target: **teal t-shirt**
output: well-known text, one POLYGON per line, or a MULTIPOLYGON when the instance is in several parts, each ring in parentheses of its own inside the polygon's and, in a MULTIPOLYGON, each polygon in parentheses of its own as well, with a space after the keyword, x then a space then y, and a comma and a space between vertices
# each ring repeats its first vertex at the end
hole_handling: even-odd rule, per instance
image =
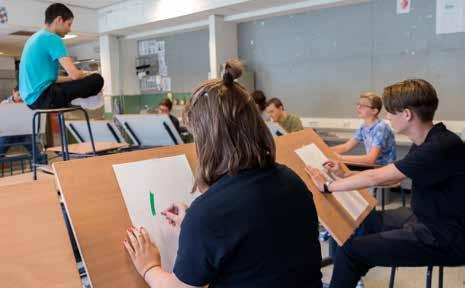
POLYGON ((29 38, 25 44, 21 58, 19 72, 19 91, 22 98, 26 104, 30 105, 35 102, 46 88, 56 81, 58 76, 59 62, 58 60, 69 55, 68 51, 62 38, 56 34, 50 32, 45 29, 41 29, 29 38))

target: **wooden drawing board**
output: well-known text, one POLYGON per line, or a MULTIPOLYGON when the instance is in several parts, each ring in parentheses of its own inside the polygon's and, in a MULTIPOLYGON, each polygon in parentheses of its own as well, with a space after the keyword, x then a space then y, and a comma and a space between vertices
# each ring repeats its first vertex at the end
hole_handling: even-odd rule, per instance
POLYGON ((352 234, 355 230, 376 205, 377 201, 366 189, 359 190, 364 199, 369 203, 369 207, 355 222, 336 200, 333 195, 324 195, 314 186, 310 178, 304 170, 305 166, 303 162, 294 151, 300 147, 314 143, 329 159, 335 156, 332 151, 312 129, 304 129, 304 130, 287 134, 279 137, 275 137, 277 149, 277 161, 287 166, 300 176, 301 179, 306 183, 308 188, 312 192, 320 223, 322 223, 340 245, 344 243, 352 234))
MULTIPOLYGON (((128 143, 119 143, 99 142, 94 142, 96 153, 108 152, 109 151, 128 147, 128 143)), ((90 142, 81 143, 71 144, 68 145, 68 150, 70 154, 82 154, 80 155, 88 154, 92 154, 93 152, 92 146, 90 142)), ((48 147, 46 151, 61 153, 61 146, 48 147)))
POLYGON ((191 167, 195 167, 197 161, 194 144, 181 145, 142 150, 84 159, 59 162, 53 164, 58 184, 64 200, 83 260, 89 274, 90 280, 94 288, 109 287, 147 287, 144 281, 137 273, 124 249, 123 242, 126 235, 126 230, 131 224, 127 210, 112 165, 143 160, 173 156, 185 154, 191 167))
POLYGON ((36 180, 32 183, 25 183, 0 187, 0 234, 0 254, 2 258, 0 265, 0 282, 2 287, 57 287, 78 288, 82 287, 75 260, 53 179, 36 180))

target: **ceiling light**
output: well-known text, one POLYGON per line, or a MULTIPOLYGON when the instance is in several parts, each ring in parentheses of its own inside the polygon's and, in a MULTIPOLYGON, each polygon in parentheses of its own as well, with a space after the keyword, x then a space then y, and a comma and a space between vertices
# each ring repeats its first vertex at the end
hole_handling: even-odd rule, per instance
POLYGON ((66 40, 76 38, 79 36, 77 35, 72 34, 68 34, 64 36, 63 39, 66 40))

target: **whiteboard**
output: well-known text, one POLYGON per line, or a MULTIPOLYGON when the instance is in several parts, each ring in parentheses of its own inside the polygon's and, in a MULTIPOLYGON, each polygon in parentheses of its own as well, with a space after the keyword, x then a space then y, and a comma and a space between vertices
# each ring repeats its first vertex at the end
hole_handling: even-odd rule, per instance
POLYGON ((162 268, 166 271, 171 272, 174 266, 178 248, 178 243, 179 231, 169 225, 165 217, 161 215, 161 212, 166 209, 174 202, 181 202, 189 205, 194 199, 196 195, 191 193, 194 181, 194 177, 191 170, 187 159, 185 155, 140 161, 122 164, 113 165, 114 170, 131 220, 134 226, 138 228, 142 226, 147 230, 152 241, 158 246, 161 256, 162 268))
POLYGON ((140 143, 141 146, 169 146, 176 145, 165 128, 164 123, 168 126, 178 144, 183 144, 183 141, 168 115, 148 114, 125 114, 123 115, 115 115, 116 119, 121 125, 125 131, 130 137, 134 144, 137 145, 136 136, 140 143))

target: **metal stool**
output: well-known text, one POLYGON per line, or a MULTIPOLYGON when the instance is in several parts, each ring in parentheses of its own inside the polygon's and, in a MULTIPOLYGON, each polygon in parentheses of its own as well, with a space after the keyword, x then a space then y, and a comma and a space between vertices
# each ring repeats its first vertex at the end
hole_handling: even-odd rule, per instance
POLYGON ((381 206, 383 212, 385 209, 385 191, 389 191, 394 188, 400 188, 401 192, 402 202, 402 206, 405 207, 406 205, 406 201, 405 192, 400 183, 395 183, 397 184, 389 185, 383 185, 374 187, 374 189, 373 191, 376 197, 378 189, 382 190, 381 191, 381 206))
MULTIPOLYGON (((433 266, 428 266, 426 276, 426 288, 431 288, 432 286, 432 280, 433 266)), ((444 266, 439 266, 439 267, 438 288, 443 288, 443 276, 444 266)), ((393 288, 394 286, 395 275, 396 269, 398 267, 392 267, 391 270, 390 280, 389 284, 389 288, 393 288)))
POLYGON ((37 166, 41 165, 37 163, 36 146, 36 129, 40 132, 40 115, 54 113, 58 113, 58 117, 60 129, 62 157, 64 161, 69 160, 68 140, 65 123, 65 119, 64 114, 68 112, 76 111, 78 110, 83 112, 87 125, 89 133, 94 157, 96 153, 95 145, 87 111, 82 108, 83 107, 75 106, 73 107, 62 108, 54 109, 45 109, 35 110, 32 119, 32 163, 31 163, 33 174, 33 180, 37 180, 37 166), (38 120, 35 119, 38 118, 38 120))

